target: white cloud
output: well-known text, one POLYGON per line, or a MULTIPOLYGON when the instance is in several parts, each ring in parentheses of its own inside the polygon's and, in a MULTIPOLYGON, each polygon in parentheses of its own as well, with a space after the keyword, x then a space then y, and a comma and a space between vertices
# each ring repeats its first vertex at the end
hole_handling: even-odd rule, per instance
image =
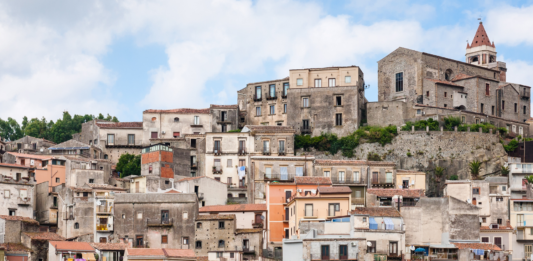
POLYGON ((522 84, 533 87, 533 80, 531 77, 531 72, 533 72, 533 64, 524 61, 518 60, 512 60, 510 61, 505 61, 507 66, 507 70, 506 79, 508 82, 522 84))
POLYGON ((504 44, 513 46, 524 43, 529 45, 533 44, 533 35, 531 32, 531 28, 533 28, 533 5, 524 7, 513 7, 505 5, 493 9, 488 12, 486 26, 490 28, 489 36, 491 40, 498 39, 498 41, 495 41, 495 45, 504 44))

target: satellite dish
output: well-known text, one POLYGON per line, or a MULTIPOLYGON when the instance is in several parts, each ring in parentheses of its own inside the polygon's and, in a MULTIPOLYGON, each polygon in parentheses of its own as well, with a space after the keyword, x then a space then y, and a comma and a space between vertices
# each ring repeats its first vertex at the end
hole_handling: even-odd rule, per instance
POLYGON ((98 201, 95 203, 99 206, 102 204, 100 203, 102 202, 98 201))
POLYGON ((264 220, 265 218, 265 216, 261 215, 261 219, 264 220))
POLYGON ((410 246, 409 250, 410 249, 412 251, 416 250, 415 249, 415 246, 410 246))
POLYGON ((372 247, 372 242, 367 242, 367 246, 372 247))

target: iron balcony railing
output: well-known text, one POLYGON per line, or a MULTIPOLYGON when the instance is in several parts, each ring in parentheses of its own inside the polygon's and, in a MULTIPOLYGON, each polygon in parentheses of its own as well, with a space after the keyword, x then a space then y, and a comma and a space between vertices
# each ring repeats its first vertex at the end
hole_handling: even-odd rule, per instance
POLYGON ((162 218, 160 219, 147 219, 147 226, 172 226, 174 222, 173 219, 174 218, 162 218))
POLYGON ((267 150, 263 150, 262 154, 265 155, 269 155, 272 153, 268 150, 267 152, 267 150))
POLYGON ((290 182, 294 181, 295 174, 265 174, 264 179, 266 181, 290 181, 290 182))
POLYGON ((240 148, 238 150, 238 155, 246 155, 247 154, 246 149, 240 148))
POLYGON ((347 176, 345 177, 331 177, 331 180, 333 184, 365 184, 365 180, 361 177, 360 176, 358 177, 347 176))
POLYGON ((313 209, 315 210, 304 210, 304 217, 307 218, 318 217, 318 209, 313 209))
POLYGON ((259 96, 256 94, 255 93, 253 97, 254 101, 261 101, 262 99, 262 95, 259 95, 259 96))
POLYGON ((286 155, 285 150, 279 150, 278 153, 279 156, 283 156, 286 155))

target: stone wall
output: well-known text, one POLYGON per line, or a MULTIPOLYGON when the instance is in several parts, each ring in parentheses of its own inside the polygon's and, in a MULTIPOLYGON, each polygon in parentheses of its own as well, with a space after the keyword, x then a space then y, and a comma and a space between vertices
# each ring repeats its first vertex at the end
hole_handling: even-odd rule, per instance
MULTIPOLYGON (((442 196, 442 188, 444 184, 444 180, 452 175, 458 175, 459 179, 472 179, 468 167, 469 162, 476 160, 483 162, 480 175, 493 174, 498 175, 501 166, 507 159, 507 155, 503 147, 499 142, 499 137, 493 134, 470 132, 445 132, 435 131, 431 132, 419 131, 412 132, 402 131, 394 138, 392 143, 382 146, 377 143, 368 143, 360 144, 355 150, 354 159, 366 159, 369 152, 376 153, 381 156, 382 160, 396 162, 396 169, 415 170, 426 172, 427 196, 442 196), (436 179, 434 172, 436 166, 446 167, 445 173, 441 179, 436 179)), ((342 156, 340 151, 334 155, 316 151, 304 152, 300 149, 296 152, 298 156, 307 155, 313 155, 318 159, 349 159, 342 156)))

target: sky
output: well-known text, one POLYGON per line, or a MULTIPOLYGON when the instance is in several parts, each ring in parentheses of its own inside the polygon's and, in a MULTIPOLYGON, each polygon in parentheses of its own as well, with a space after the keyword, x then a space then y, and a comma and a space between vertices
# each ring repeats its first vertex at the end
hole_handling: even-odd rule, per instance
POLYGON ((370 87, 365 94, 369 101, 377 101, 377 61, 400 46, 463 61, 467 42, 471 42, 481 19, 491 41, 495 43, 499 61, 507 62, 507 81, 533 87, 533 1, 478 1, 450 0, 442 1, 377 0, 371 1, 347 0, 302 1, 298 0, 237 0, 187 1, 165 0, 82 1, 58 0, 6 0, 0 2, 0 119, 12 117, 20 121, 23 116, 57 120, 65 110, 75 114, 112 114, 122 121, 142 121, 142 111, 148 109, 205 108, 212 104, 237 104, 237 92, 249 83, 287 77, 289 69, 355 65, 360 66, 370 87))

